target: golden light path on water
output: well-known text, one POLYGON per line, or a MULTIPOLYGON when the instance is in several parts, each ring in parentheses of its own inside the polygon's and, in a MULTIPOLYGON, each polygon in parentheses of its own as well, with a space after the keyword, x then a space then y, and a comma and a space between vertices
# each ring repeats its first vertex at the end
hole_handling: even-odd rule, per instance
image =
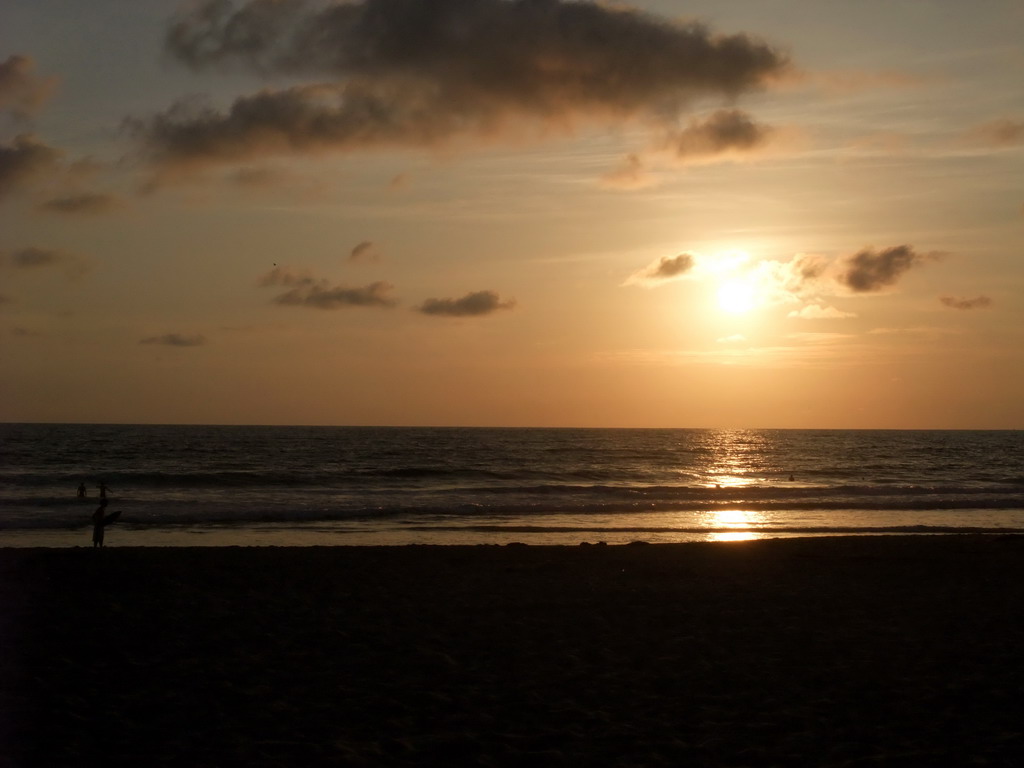
MULTIPOLYGON (((751 468, 750 450, 757 452, 764 449, 765 436, 742 431, 728 431, 720 433, 718 443, 713 448, 714 458, 709 467, 706 486, 727 489, 736 489, 755 485, 758 481, 749 475, 751 468)), ((770 523, 765 515, 756 511, 739 509, 716 509, 706 512, 702 517, 702 524, 708 528, 707 541, 742 541, 762 538, 766 535, 759 529, 770 523)))
POLYGON ((708 541, 743 541, 764 538, 764 533, 756 528, 766 523, 765 517, 756 511, 742 510, 716 510, 708 513, 708 527, 712 529, 727 529, 731 528, 736 530, 711 530, 708 535, 708 541))

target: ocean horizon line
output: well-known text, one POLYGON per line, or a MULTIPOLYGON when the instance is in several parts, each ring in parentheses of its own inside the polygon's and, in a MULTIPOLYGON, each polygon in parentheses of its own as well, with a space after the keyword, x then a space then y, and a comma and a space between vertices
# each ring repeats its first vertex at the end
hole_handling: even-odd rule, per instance
POLYGON ((166 427, 233 428, 375 429, 487 430, 640 431, 783 432, 1024 432, 1024 427, 778 427, 756 426, 747 427, 731 426, 716 427, 700 426, 610 426, 534 425, 422 424, 336 424, 314 423, 241 423, 166 422, 66 421, 12 421, 0 420, 1 426, 59 426, 64 425, 80 427, 166 427))

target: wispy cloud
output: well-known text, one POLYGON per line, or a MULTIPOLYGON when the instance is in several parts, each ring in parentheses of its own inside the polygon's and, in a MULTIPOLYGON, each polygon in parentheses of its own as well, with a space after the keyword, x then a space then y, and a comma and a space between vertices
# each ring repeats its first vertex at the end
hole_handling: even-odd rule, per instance
POLYGON ((27 118, 37 113, 53 94, 57 85, 57 79, 53 77, 41 77, 35 74, 35 62, 30 56, 15 54, 0 63, 0 110, 6 110, 19 119, 27 118))
POLYGON ((787 317, 807 320, 830 319, 842 319, 856 317, 854 313, 847 312, 839 310, 832 306, 813 303, 805 306, 798 310, 791 311, 787 317))
POLYGON ((830 70, 815 72, 804 72, 794 73, 786 82, 799 86, 809 85, 818 89, 830 96, 842 96, 877 90, 920 88, 935 82, 934 78, 925 77, 915 73, 897 70, 863 70, 830 70))
POLYGON ((408 173, 404 172, 396 175, 391 179, 388 185, 388 189, 393 192, 398 192, 409 188, 412 182, 412 176, 408 173))
POLYGON ((47 145, 31 134, 19 134, 8 144, 0 144, 0 199, 13 192, 23 189, 35 179, 53 169, 62 156, 61 152, 47 145))
POLYGON ((227 176, 229 182, 241 187, 252 188, 267 188, 277 185, 285 179, 286 175, 278 168, 246 166, 235 170, 227 176))
POLYGON ((460 138, 498 138, 514 124, 564 131, 579 121, 614 122, 641 118, 670 130, 695 99, 713 97, 729 100, 779 77, 788 67, 787 57, 775 48, 746 34, 718 35, 698 23, 678 23, 640 11, 588 1, 508 2, 504 0, 440 0, 429 3, 368 0, 326 5, 301 0, 233 2, 214 0, 195 5, 171 25, 165 43, 171 55, 197 70, 233 64, 259 72, 314 77, 316 82, 242 96, 226 112, 181 104, 151 118, 131 122, 153 161, 165 168, 240 161, 265 155, 388 146, 434 146, 460 138))
POLYGON ((464 317, 488 315, 500 310, 512 309, 516 303, 514 299, 502 300, 499 294, 490 290, 485 290, 469 293, 459 299, 445 298, 431 298, 426 300, 417 308, 419 312, 429 315, 452 317, 464 317))
POLYGON ((676 170, 681 166, 748 160, 764 155, 770 146, 793 142, 797 137, 797 132, 790 128, 781 130, 756 122, 749 114, 737 109, 720 109, 706 116, 691 118, 685 125, 662 129, 642 154, 638 152, 629 152, 617 166, 598 178, 598 185, 605 188, 621 190, 635 190, 655 186, 664 178, 666 170, 676 170))
POLYGON ((118 200, 113 196, 101 193, 82 193, 53 198, 39 204, 38 209, 48 213, 71 214, 81 214, 85 215, 105 213, 118 208, 118 200))
POLYGON ((353 262, 366 261, 377 261, 379 257, 378 250, 373 241, 362 241, 352 248, 349 255, 349 260, 353 262))
POLYGON ((0 251, 0 267, 5 267, 16 273, 25 273, 55 269, 63 272, 68 278, 75 279, 81 277, 90 271, 92 266, 89 260, 81 255, 57 249, 30 246, 8 251, 0 251))
POLYGON ((258 279, 258 285, 262 287, 281 286, 305 286, 317 284, 318 279, 312 276, 308 271, 300 270, 285 266, 279 266, 275 264, 273 268, 258 279))
POLYGON ((1015 120, 1007 118, 1001 118, 984 123, 974 127, 965 135, 968 140, 981 145, 997 148, 1014 147, 1024 145, 1024 120, 1015 120))
POLYGON ((640 156, 635 153, 629 153, 618 166, 605 174, 599 180, 599 185, 607 188, 629 190, 645 188, 651 186, 655 183, 655 178, 648 170, 640 156))
POLYGON ((176 347, 194 347, 206 345, 208 343, 206 337, 200 334, 191 335, 178 333, 168 333, 166 334, 148 337, 141 339, 139 343, 146 345, 158 345, 176 347))
POLYGON ((846 361, 852 364, 862 362, 863 347, 856 344, 854 336, 838 334, 806 334, 787 337, 786 343, 760 346, 741 338, 726 337, 717 340, 721 345, 707 349, 633 349, 608 352, 601 355, 601 359, 629 365, 648 365, 661 366, 698 364, 752 367, 811 367, 841 364, 846 361))
POLYGON ((981 295, 976 297, 970 298, 947 296, 943 296, 939 298, 940 303, 949 308, 959 310, 970 310, 990 307, 993 303, 992 299, 987 296, 981 295))

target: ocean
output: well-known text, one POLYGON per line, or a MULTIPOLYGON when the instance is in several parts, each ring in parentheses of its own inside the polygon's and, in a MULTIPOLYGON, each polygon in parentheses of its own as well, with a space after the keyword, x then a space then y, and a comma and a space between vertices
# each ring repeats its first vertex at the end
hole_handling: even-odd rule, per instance
POLYGON ((122 511, 121 520, 107 530, 108 546, 417 544, 567 544, 730 540, 785 536, 1024 532, 1024 431, 725 430, 683 429, 429 428, 0 424, 0 546, 91 546, 91 514, 97 508, 99 482, 109 485, 109 511, 122 511), (75 498, 80 482, 87 486, 87 499, 75 498))

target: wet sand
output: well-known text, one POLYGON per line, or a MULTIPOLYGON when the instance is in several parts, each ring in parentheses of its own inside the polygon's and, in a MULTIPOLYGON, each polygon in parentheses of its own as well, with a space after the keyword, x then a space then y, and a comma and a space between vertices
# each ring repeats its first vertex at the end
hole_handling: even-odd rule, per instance
POLYGON ((143 548, 0 550, 0 683, 0 765, 369 766, 448 765, 681 766, 1022 765, 1024 754, 1024 536, 950 536, 793 539, 742 543, 555 547, 528 546, 328 548, 143 548))

